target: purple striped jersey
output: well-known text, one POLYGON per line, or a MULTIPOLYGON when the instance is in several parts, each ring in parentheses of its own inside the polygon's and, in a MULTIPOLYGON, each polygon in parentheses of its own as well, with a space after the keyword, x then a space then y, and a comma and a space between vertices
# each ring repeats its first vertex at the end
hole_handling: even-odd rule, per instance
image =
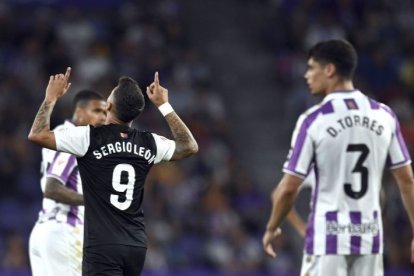
MULTIPOLYGON (((70 189, 82 194, 82 189, 80 176, 78 171, 78 167, 76 159, 76 156, 66 153, 58 152, 44 148, 42 150, 42 162, 41 169, 42 173, 41 184, 41 188, 43 192, 45 191, 46 181, 47 178, 54 178, 70 189)), ((43 222, 49 220, 55 220, 68 223, 72 225, 83 224, 84 218, 84 206, 72 206, 67 204, 59 203, 51 199, 43 197, 42 208, 39 214, 39 222, 43 222)), ((55 128, 55 131, 65 127, 75 127, 70 121, 65 121, 65 123, 55 128)))
POLYGON ((316 255, 334 254, 343 255, 359 255, 381 253, 383 249, 382 238, 383 233, 381 217, 380 200, 380 194, 383 171, 385 166, 392 169, 410 164, 411 160, 401 133, 399 123, 393 111, 387 106, 370 99, 359 91, 339 91, 327 95, 321 103, 311 108, 299 117, 292 139, 292 147, 283 168, 283 172, 305 178, 313 166, 315 173, 315 184, 313 188, 311 203, 311 212, 309 216, 305 242, 305 250, 307 254, 316 255))

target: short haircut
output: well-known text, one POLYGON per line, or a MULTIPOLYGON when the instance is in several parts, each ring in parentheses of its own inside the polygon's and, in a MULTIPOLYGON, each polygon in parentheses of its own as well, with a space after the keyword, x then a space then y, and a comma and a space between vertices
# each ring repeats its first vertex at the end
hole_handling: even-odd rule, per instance
POLYGON ((80 90, 75 96, 73 100, 73 104, 76 109, 76 107, 80 107, 82 108, 86 107, 91 100, 96 100, 105 101, 105 98, 99 93, 93 90, 85 89, 84 90, 80 90))
POLYGON ((352 44, 345 40, 329 40, 327 41, 323 41, 316 44, 310 49, 308 54, 308 58, 312 58, 316 61, 320 63, 325 65, 331 63, 335 65, 336 70, 336 74, 341 78, 349 80, 353 78, 355 70, 356 69, 358 60, 356 51, 352 44))
POLYGON ((115 88, 113 94, 114 100, 115 112, 119 120, 126 123, 131 121, 138 117, 144 109, 145 105, 145 101, 144 96, 137 82, 133 79, 129 77, 123 76, 119 78, 118 84, 115 88))

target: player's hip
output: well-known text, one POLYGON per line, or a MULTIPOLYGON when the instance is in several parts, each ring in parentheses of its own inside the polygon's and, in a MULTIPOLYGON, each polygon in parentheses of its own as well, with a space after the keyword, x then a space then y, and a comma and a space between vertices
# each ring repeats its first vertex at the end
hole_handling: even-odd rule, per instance
POLYGON ((300 276, 323 276, 327 275, 346 276, 357 276, 361 275, 368 276, 384 276, 383 265, 383 258, 382 254, 354 255, 309 255, 305 253, 303 257, 301 272, 300 276))
POLYGON ((83 243, 83 225, 73 226, 69 224, 60 222, 53 220, 48 221, 40 223, 39 222, 35 224, 30 235, 30 239, 29 243, 31 247, 33 245, 48 247, 66 247, 71 245, 75 243, 80 243, 81 247, 83 243))

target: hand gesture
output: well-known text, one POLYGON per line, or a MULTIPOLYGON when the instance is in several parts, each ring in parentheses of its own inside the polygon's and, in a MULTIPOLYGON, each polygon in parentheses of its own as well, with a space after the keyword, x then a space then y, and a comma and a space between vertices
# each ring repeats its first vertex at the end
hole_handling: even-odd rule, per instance
POLYGON ((66 71, 65 75, 61 74, 51 75, 49 81, 48 85, 46 89, 46 97, 45 95, 46 100, 51 101, 56 101, 66 93, 70 87, 71 83, 68 83, 69 78, 71 73, 71 69, 69 66, 66 71))
POLYGON ((276 254, 273 247, 272 243, 278 238, 280 237, 281 233, 282 233, 280 228, 275 229, 277 230, 271 231, 267 230, 264 235, 262 241, 263 248, 265 252, 265 253, 274 258, 276 258, 276 254))
POLYGON ((160 85, 158 72, 156 72, 154 77, 154 81, 149 87, 148 86, 146 91, 149 99, 150 99, 152 103, 158 107, 163 104, 167 102, 168 102, 168 90, 160 85))
POLYGON ((411 263, 414 263, 414 238, 411 243, 411 263))

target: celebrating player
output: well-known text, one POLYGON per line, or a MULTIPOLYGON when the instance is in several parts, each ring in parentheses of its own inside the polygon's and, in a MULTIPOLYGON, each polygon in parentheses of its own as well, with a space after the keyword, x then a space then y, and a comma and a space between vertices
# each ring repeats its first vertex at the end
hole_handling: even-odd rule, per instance
POLYGON ((50 77, 45 98, 34 121, 29 136, 30 140, 44 147, 76 155, 82 180, 85 203, 85 231, 83 265, 83 275, 140 275, 145 260, 147 241, 144 225, 144 216, 142 205, 145 179, 152 165, 162 161, 179 160, 195 154, 198 150, 198 146, 190 131, 175 112, 168 102, 168 90, 161 86, 159 82, 158 73, 155 74, 154 82, 147 88, 147 94, 152 103, 156 105, 164 117, 175 139, 171 140, 155 134, 131 128, 132 121, 144 110, 144 97, 136 81, 128 77, 121 77, 107 100, 107 118, 104 126, 96 128, 92 126, 83 126, 72 128, 64 128, 54 132, 50 131, 49 122, 51 112, 55 103, 68 89, 70 85, 68 82, 71 70, 69 67, 65 75, 61 74, 50 77))

